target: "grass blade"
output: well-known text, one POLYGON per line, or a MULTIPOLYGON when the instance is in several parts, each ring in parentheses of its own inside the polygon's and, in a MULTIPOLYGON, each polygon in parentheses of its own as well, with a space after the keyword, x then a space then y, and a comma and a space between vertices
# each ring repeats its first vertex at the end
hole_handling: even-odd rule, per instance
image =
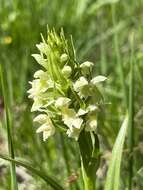
POLYGON ((113 148, 111 161, 110 162, 108 171, 105 185, 105 190, 119 190, 120 176, 120 170, 122 155, 123 147, 125 139, 127 129, 128 125, 128 115, 126 115, 126 116, 121 127, 119 132, 115 143, 113 148))
MULTIPOLYGON (((4 77, 3 72, 2 66, 0 63, 0 73, 1 83, 3 96, 4 100, 5 114, 6 126, 7 134, 8 142, 8 146, 9 156, 14 159, 14 153, 13 142, 11 134, 11 122, 9 109, 8 104, 8 99, 5 87, 4 77)), ((14 190, 18 190, 18 186, 16 176, 16 170, 15 163, 11 163, 10 167, 11 179, 11 189, 14 190)))
POLYGON ((17 165, 19 165, 27 169, 33 173, 34 174, 35 174, 41 178, 55 190, 64 190, 62 186, 57 183, 57 181, 49 176, 48 176, 43 172, 40 170, 40 171, 36 169, 29 164, 22 161, 21 161, 14 159, 11 158, 7 156, 0 154, 0 158, 11 162, 17 165))
MULTIPOLYGON (((117 65, 119 69, 119 75, 121 83, 121 85, 123 93, 124 102, 127 108, 128 104, 127 97, 128 97, 127 95, 126 88, 125 79, 123 69, 123 65, 121 59, 120 51, 119 42, 119 38, 117 32, 116 34, 115 32, 113 41, 114 45, 116 58, 117 65)), ((112 17, 113 27, 116 27, 118 24, 116 20, 116 6, 114 5, 111 6, 112 13, 112 17)))
POLYGON ((128 136, 128 144, 130 156, 129 159, 129 174, 128 189, 130 190, 132 189, 132 185, 133 169, 133 155, 134 139, 134 64, 133 66, 134 62, 133 58, 134 56, 134 49, 133 45, 134 45, 133 43, 134 39, 133 39, 134 37, 132 33, 131 39, 132 37, 131 42, 131 52, 130 69, 130 77, 129 94, 129 119, 128 136))

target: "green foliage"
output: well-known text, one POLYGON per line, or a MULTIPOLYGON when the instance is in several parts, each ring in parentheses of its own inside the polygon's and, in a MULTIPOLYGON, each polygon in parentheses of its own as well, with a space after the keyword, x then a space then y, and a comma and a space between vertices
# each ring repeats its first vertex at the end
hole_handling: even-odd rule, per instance
MULTIPOLYGON (((3 155, 0 155, 0 159, 1 157, 2 159, 10 161, 11 163, 19 165, 27 169, 33 173, 34 174, 40 177, 41 178, 49 185, 55 190, 63 190, 63 189, 58 183, 57 181, 56 183, 56 180, 52 178, 49 176, 48 176, 40 170, 40 171, 37 170, 32 166, 28 163, 26 163, 22 161, 13 159, 3 155)), ((12 186, 12 189, 15 189, 17 188, 15 184, 14 188, 12 186)))
MULTIPOLYGON (((12 135, 11 133, 12 127, 11 123, 12 124, 10 112, 8 104, 7 94, 6 93, 4 77, 4 72, 1 64, 0 67, 0 77, 2 92, 3 97, 6 97, 4 98, 5 114, 5 125, 7 133, 7 137, 8 145, 9 156, 14 159, 15 155, 14 157, 14 149, 12 135)), ((18 186, 16 176, 16 170, 15 163, 11 163, 10 166, 11 182, 11 189, 14 190, 18 190, 18 186)))
MULTIPOLYGON (((6 101, 13 121, 11 133, 15 155, 28 161, 39 171, 42 170, 49 176, 55 176, 65 189, 77 190, 82 189, 82 182, 80 170, 80 159, 77 150, 77 146, 74 141, 67 139, 65 135, 60 136, 56 134, 55 138, 51 139, 47 142, 42 142, 40 137, 34 133, 36 130, 32 120, 35 115, 30 113, 31 102, 27 98, 28 83, 37 67, 31 55, 37 49, 33 46, 41 40, 40 34, 41 32, 45 38, 46 34, 46 24, 50 28, 54 27, 58 31, 63 26, 66 36, 72 35, 78 57, 78 62, 82 62, 85 58, 96 63, 94 73, 96 75, 100 73, 108 77, 106 86, 101 88, 105 95, 106 108, 100 107, 103 111, 99 118, 100 122, 98 128, 101 152, 102 151, 100 167, 97 173, 97 189, 104 189, 105 176, 108 159, 106 152, 110 154, 118 133, 120 124, 126 112, 130 105, 130 110, 134 110, 134 115, 129 112, 130 122, 130 128, 136 131, 127 132, 127 144, 126 142, 123 150, 121 176, 120 177, 120 189, 128 188, 129 184, 129 172, 131 181, 132 189, 143 189, 142 170, 143 163, 142 159, 143 115, 143 104, 142 100, 143 88, 143 66, 142 62, 143 56, 142 47, 143 31, 142 27, 143 13, 143 0, 122 0, 118 1, 112 0, 104 0, 100 1, 90 0, 72 0, 68 1, 62 0, 54 0, 50 1, 46 0, 34 0, 26 1, 16 0, 12 1, 8 0, 0 0, 0 64, 3 64, 3 68, 5 72, 4 76, 6 93, 3 98, 1 87, 0 90, 0 151, 4 154, 8 155, 7 146, 6 129, 4 121, 3 106, 2 100, 7 96, 6 101), (134 99, 129 80, 131 72, 129 64, 134 61, 134 99), (134 32, 134 40, 132 58, 131 62, 131 53, 132 49, 130 40, 134 32), (129 168, 129 159, 133 156, 134 160, 132 166, 129 168)), ((6 189, 11 190, 9 171, 5 165, 0 168, 0 189, 6 189)), ((32 177, 31 183, 38 189, 52 189, 48 186, 38 177, 30 173, 32 177)), ((18 179, 19 190, 26 181, 21 183, 18 179)), ((27 175, 29 170, 26 170, 27 175)))
POLYGON ((128 124, 128 115, 127 115, 124 120, 119 132, 118 137, 117 135, 116 141, 113 148, 112 153, 111 161, 110 162, 108 171, 105 186, 105 190, 119 190, 120 182, 120 170, 122 157, 123 147, 127 130, 128 124))

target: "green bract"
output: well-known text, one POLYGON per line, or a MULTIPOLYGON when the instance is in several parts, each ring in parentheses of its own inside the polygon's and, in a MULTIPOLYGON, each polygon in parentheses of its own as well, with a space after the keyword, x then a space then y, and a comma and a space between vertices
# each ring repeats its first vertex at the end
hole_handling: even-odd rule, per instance
POLYGON ((39 54, 34 54, 32 55, 36 60, 42 67, 41 69, 35 72, 34 77, 35 79, 31 82, 32 88, 28 91, 30 99, 31 97, 34 101, 31 111, 36 111, 40 114, 33 120, 41 125, 37 130, 37 132, 43 132, 43 139, 46 140, 49 136, 53 135, 58 128, 59 125, 65 129, 68 136, 76 139, 77 141, 82 130, 84 130, 88 132, 92 131, 96 131, 98 123, 98 112, 100 111, 99 107, 102 100, 102 96, 96 86, 97 83, 104 81, 106 77, 100 75, 93 78, 91 77, 92 70, 94 63, 87 61, 81 64, 78 63, 75 56, 75 51, 73 45, 72 40, 66 40, 62 30, 59 36, 53 29, 52 31, 48 31, 48 37, 46 41, 42 38, 42 42, 36 45, 40 52, 39 54))

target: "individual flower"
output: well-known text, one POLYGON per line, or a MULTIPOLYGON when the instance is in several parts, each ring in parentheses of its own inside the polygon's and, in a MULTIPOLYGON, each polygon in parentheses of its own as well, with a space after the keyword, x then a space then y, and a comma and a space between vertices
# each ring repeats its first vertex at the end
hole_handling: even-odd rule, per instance
POLYGON ((55 128, 49 116, 45 114, 41 114, 37 116, 34 120, 34 121, 39 123, 42 124, 36 131, 38 133, 44 132, 43 133, 43 140, 46 141, 50 136, 54 135, 55 131, 55 128))
POLYGON ((81 71, 82 69, 82 74, 85 75, 91 74, 90 73, 92 70, 92 68, 94 64, 91 62, 87 61, 83 63, 80 65, 81 71))
POLYGON ((87 117, 86 126, 85 127, 85 131, 87 131, 92 132, 92 131, 96 132, 98 122, 97 121, 97 116, 94 112, 94 114, 90 114, 90 112, 87 117))
POLYGON ((69 129, 67 131, 68 136, 73 138, 78 139, 79 134, 81 130, 82 122, 83 124, 83 119, 79 117, 78 116, 75 111, 74 109, 69 108, 69 107, 71 100, 71 99, 64 97, 59 97, 55 102, 55 106, 61 110, 62 119, 64 123, 69 129))
POLYGON ((80 133, 82 129, 82 128, 79 129, 74 127, 71 127, 67 130, 66 135, 67 133, 68 137, 73 138, 77 141, 79 137, 80 133))
POLYGON ((78 96, 85 97, 87 96, 88 88, 89 87, 88 82, 86 78, 82 76, 82 77, 79 78, 73 85, 74 90, 80 95, 78 96))
POLYGON ((97 121, 97 115, 98 111, 99 111, 97 106, 95 105, 89 105, 87 108, 88 113, 86 119, 86 124, 85 131, 91 131, 92 133, 92 131, 96 132, 98 122, 97 121))
POLYGON ((83 119, 78 117, 74 109, 69 108, 65 108, 62 112, 62 119, 65 125, 67 125, 70 129, 70 127, 74 127, 80 129, 83 122, 83 119))
POLYGON ((88 131, 96 131, 97 127, 97 119, 96 115, 91 115, 88 117, 88 121, 87 119, 85 130, 88 131))

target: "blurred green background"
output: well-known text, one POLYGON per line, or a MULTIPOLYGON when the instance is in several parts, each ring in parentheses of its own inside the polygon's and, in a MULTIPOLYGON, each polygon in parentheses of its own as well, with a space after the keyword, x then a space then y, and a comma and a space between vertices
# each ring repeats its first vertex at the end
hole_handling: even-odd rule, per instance
MULTIPOLYGON (((47 23, 50 28, 54 27, 58 32, 63 27, 66 37, 73 36, 74 44, 77 51, 77 57, 79 62, 88 60, 95 63, 95 73, 107 76, 108 80, 102 88, 107 105, 105 109, 105 115, 103 120, 100 124, 100 134, 101 150, 103 154, 101 161, 101 166, 98 172, 98 181, 97 183, 98 189, 103 190, 108 162, 113 144, 115 140, 122 120, 128 105, 129 87, 129 67, 131 58, 134 62, 135 85, 134 92, 134 105, 135 109, 134 120, 135 125, 134 164, 133 189, 138 190, 143 189, 143 160, 143 66, 143 0, 46 0, 0 0, 0 62, 3 66, 5 73, 7 95, 13 121, 12 135, 14 142, 15 156, 29 162, 36 168, 44 171, 59 180, 62 185, 67 189, 82 189, 82 180, 80 176, 80 169, 79 155, 77 150, 77 146, 74 140, 68 139, 61 134, 57 134, 47 142, 43 142, 41 137, 35 133, 36 128, 32 121, 33 114, 29 111, 32 103, 27 97, 27 91, 30 87, 27 81, 32 80, 32 76, 39 66, 30 55, 37 52, 35 45, 41 41, 40 32, 46 39, 47 33, 47 23)), ((38 177, 18 166, 17 172, 20 190, 29 190, 52 189, 38 177)), ((7 143, 6 130, 3 124, 3 99, 1 89, 0 90, 0 152, 7 155, 7 143)), ((7 162, 0 160, 0 190, 10 190, 10 176, 7 162)), ((126 146, 123 161, 121 173, 121 189, 126 189, 128 172, 127 166, 128 160, 126 159, 128 152, 126 146)))

